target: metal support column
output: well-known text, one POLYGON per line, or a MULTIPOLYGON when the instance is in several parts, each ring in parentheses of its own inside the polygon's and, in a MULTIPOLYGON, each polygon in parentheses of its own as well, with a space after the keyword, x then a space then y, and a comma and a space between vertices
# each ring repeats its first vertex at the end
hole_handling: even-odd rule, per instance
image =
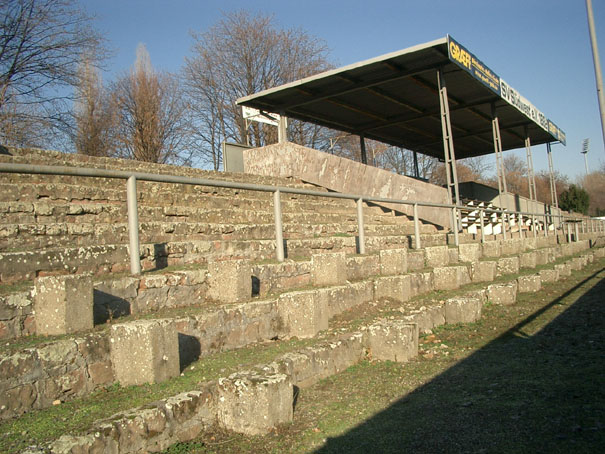
MULTIPOLYGON (((458 187, 458 182, 453 138, 451 124, 449 107, 446 83, 441 68, 437 73, 437 77, 439 90, 440 112, 441 119, 444 154, 447 187, 449 200, 454 202, 456 206, 460 206, 460 201, 458 187)), ((452 221, 452 230, 458 231, 460 227, 456 209, 452 221)))
POLYGON ((367 165, 368 163, 365 139, 364 135, 363 134, 359 136, 360 140, 361 161, 362 163, 367 165))
POLYGON ((547 142, 547 152, 549 171, 550 182, 551 200, 551 205, 558 209, 558 201, 556 189, 556 184, 554 174, 554 169, 552 157, 551 144, 547 142))
POLYGON ((273 201, 274 205, 274 218, 275 226, 276 248, 276 257, 279 262, 283 262, 285 257, 284 248, 282 219, 280 190, 276 190, 274 193, 274 197, 273 201))
POLYGON ((503 238, 507 239, 506 228, 506 218, 503 195, 507 193, 506 175, 505 174, 502 155, 502 149, 500 133, 499 122, 496 112, 495 104, 492 104, 492 128, 494 149, 496 160, 496 165, 498 181, 498 192, 499 190, 498 200, 500 207, 503 210, 502 215, 502 230, 503 238))
POLYGON ((278 126, 278 142, 281 143, 285 143, 288 141, 287 132, 287 117, 284 116, 284 112, 281 112, 280 114, 278 126))
POLYGON ((418 204, 414 203, 413 207, 414 227, 415 245, 415 249, 420 249, 421 247, 420 230, 418 212, 418 204))
POLYGON ((130 264, 131 274, 136 275, 140 275, 141 273, 140 252, 138 214, 137 201, 136 179, 134 176, 130 176, 127 181, 127 198, 128 218, 129 240, 130 264))
POLYGON ((480 210, 480 214, 481 230, 481 243, 485 243, 485 239, 484 220, 484 211, 482 210, 480 210))
POLYGON ((363 207, 363 201, 360 197, 356 202, 357 210, 358 232, 358 254, 365 254, 365 235, 364 230, 363 207))

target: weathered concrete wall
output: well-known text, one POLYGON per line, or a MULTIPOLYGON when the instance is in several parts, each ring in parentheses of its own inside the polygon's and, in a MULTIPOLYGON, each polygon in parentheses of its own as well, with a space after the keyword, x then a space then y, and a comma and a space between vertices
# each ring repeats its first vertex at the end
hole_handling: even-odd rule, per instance
MULTIPOLYGON (((244 150, 244 167, 246 173, 282 177, 293 177, 339 192, 405 200, 441 203, 448 203, 446 189, 387 171, 291 143, 276 144, 254 149, 244 150)), ((419 208, 419 217, 440 226, 450 226, 449 211, 433 208, 419 208)), ((395 205, 389 207, 412 216, 413 211, 411 206, 395 205)))

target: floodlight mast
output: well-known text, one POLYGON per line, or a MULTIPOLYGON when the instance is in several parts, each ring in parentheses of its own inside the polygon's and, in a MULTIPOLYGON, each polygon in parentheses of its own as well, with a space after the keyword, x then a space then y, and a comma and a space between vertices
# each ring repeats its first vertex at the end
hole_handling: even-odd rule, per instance
POLYGON ((592 0, 586 0, 586 4, 590 37, 594 64, 597 89, 597 94, 599 103, 603 137, 603 142, 605 147, 605 96, 603 92, 603 84, 600 63, 599 55, 592 8, 592 0))
POLYGON ((584 155, 585 165, 586 174, 588 175, 589 172, 587 162, 587 154, 589 150, 589 138, 585 138, 583 142, 582 149, 581 153, 584 155))

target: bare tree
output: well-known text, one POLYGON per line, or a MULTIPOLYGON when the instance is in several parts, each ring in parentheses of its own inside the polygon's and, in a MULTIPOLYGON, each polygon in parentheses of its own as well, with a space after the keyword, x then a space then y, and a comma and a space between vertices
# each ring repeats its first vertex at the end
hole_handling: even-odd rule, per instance
MULTIPOLYGON (((192 56, 186 59, 184 73, 187 89, 196 118, 196 133, 200 155, 205 162, 210 162, 217 170, 222 160, 219 144, 224 140, 232 140, 260 147, 277 139, 275 127, 256 123, 247 128, 240 109, 235 103, 238 98, 319 72, 328 68, 326 47, 323 43, 300 29, 282 30, 275 28, 273 17, 262 15, 254 16, 244 10, 225 14, 222 20, 205 33, 193 33, 192 56)), ((319 139, 317 129, 299 126, 294 121, 291 127, 305 146, 319 139)))
POLYGON ((104 87, 97 68, 92 65, 89 59, 85 58, 81 64, 79 74, 80 80, 76 90, 77 95, 74 106, 75 133, 73 138, 77 152, 83 154, 95 156, 110 156, 115 154, 115 136, 114 129, 117 124, 115 100, 104 87))
MULTIPOLYGON (((69 107, 63 102, 72 95, 69 88, 77 83, 78 65, 81 54, 95 56, 95 62, 104 56, 101 37, 91 28, 91 19, 79 10, 75 0, 0 0, 0 122, 12 125, 9 130, 16 134, 11 137, 6 134, 7 129, 2 128, 2 139, 10 142, 27 141, 27 125, 34 123, 39 126, 52 127, 60 126, 69 107)), ((29 134, 36 132, 33 128, 29 134)))
POLYGON ((115 83, 113 91, 118 108, 117 137, 120 148, 120 155, 125 157, 143 161, 162 163, 174 162, 189 163, 189 158, 186 153, 190 132, 190 128, 187 105, 183 98, 177 78, 170 74, 155 71, 151 65, 149 55, 144 45, 140 44, 137 50, 136 62, 130 73, 122 77, 115 83))

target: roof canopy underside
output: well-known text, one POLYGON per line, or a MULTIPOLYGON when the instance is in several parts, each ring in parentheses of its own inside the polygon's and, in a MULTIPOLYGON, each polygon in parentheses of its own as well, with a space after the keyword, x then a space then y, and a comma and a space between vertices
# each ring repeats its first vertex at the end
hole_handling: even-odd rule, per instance
POLYGON ((525 137, 530 137, 532 145, 556 141, 550 134, 448 58, 448 42, 446 38, 423 45, 375 58, 367 61, 330 71, 239 99, 238 104, 247 106, 347 132, 442 159, 444 155, 437 73, 441 68, 447 87, 451 121, 456 158, 465 158, 493 153, 492 108, 493 105, 500 125, 502 150, 525 147, 525 137))

